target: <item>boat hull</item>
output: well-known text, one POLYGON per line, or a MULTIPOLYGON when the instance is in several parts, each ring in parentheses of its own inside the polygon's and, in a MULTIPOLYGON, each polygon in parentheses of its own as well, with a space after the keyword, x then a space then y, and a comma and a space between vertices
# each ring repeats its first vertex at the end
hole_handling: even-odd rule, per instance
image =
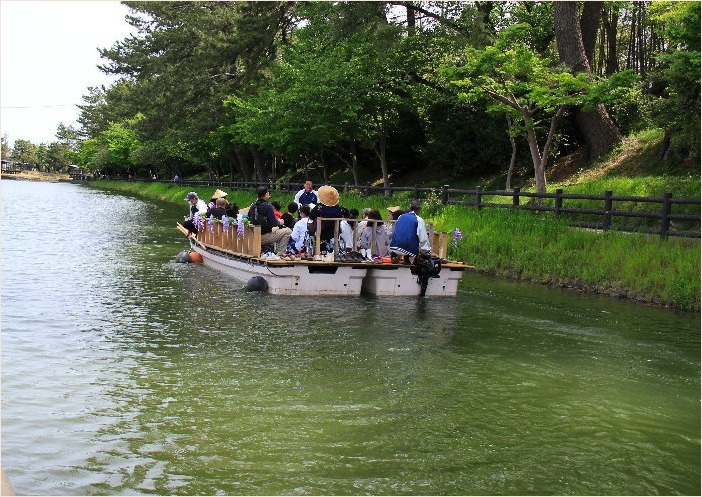
MULTIPOLYGON (((381 267, 375 266, 370 268, 363 282, 362 292, 380 296, 420 296, 421 288, 417 275, 412 273, 412 269, 408 266, 393 266, 381 267)), ((425 296, 456 296, 459 282, 464 272, 463 268, 442 267, 440 273, 435 277, 428 278, 425 296)))
POLYGON ((195 243, 191 243, 192 249, 202 255, 204 264, 245 283, 255 276, 259 276, 266 280, 268 293, 279 295, 326 295, 355 296, 360 295, 364 278, 367 272, 367 267, 360 265, 347 265, 310 262, 305 264, 293 263, 270 263, 254 259, 232 256, 213 250, 204 249, 195 243))

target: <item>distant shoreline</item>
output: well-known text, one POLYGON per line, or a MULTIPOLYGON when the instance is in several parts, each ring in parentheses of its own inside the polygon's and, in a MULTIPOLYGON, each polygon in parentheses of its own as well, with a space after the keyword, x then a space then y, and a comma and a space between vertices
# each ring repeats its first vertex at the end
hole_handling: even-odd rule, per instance
POLYGON ((24 171, 19 173, 8 174, 4 173, 0 175, 1 179, 4 180, 9 179, 9 180, 32 181, 59 182, 68 182, 72 180, 67 173, 51 173, 35 171, 24 171))

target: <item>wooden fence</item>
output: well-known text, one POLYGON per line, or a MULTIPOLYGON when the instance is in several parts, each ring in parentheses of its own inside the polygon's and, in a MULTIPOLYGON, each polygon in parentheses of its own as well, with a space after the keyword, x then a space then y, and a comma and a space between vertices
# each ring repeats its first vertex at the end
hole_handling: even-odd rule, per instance
MULTIPOLYGON (((462 205, 478 208, 504 208, 542 212, 553 212, 557 219, 567 219, 571 226, 603 230, 649 233, 664 236, 674 236, 700 238, 700 198, 674 198, 672 193, 666 193, 661 197, 620 196, 606 190, 602 195, 566 194, 561 188, 552 193, 539 194, 531 192, 523 192, 518 188, 511 190, 484 190, 479 186, 473 189, 453 189, 448 184, 436 189, 416 186, 408 187, 382 186, 339 184, 330 184, 345 194, 355 192, 365 195, 381 193, 390 198, 394 192, 410 192, 412 198, 421 199, 433 194, 444 205, 462 205), (637 209, 616 208, 623 203, 633 204, 637 209), (622 223, 619 219, 639 219, 639 223, 622 223), (641 204, 650 208, 638 208, 641 204), (593 204, 583 207, 582 203, 593 204), (685 208, 681 206, 697 206, 685 208)), ((177 183, 183 186, 203 186, 239 190, 254 190, 261 182, 227 181, 183 181, 177 183)), ((273 191, 293 193, 301 188, 300 183, 269 182, 267 186, 273 191)))

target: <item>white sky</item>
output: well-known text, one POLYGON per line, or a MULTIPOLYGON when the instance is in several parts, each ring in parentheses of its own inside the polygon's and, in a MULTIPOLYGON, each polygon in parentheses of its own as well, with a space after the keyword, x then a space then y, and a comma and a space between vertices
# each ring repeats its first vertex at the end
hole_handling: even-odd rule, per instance
POLYGON ((55 133, 59 123, 76 126, 79 110, 75 105, 83 103, 82 97, 90 86, 108 85, 117 78, 100 72, 96 66, 102 62, 97 48, 110 48, 114 43, 128 37, 132 29, 124 19, 130 10, 116 1, 91 0, 85 1, 43 0, 1 0, 0 6, 0 134, 7 134, 11 145, 17 139, 26 139, 36 144, 56 142, 55 133))

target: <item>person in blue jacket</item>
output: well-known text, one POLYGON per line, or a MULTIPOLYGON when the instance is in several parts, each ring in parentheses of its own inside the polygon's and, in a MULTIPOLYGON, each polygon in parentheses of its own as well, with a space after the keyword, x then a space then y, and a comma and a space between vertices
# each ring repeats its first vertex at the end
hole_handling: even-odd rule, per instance
POLYGON ((419 254, 420 250, 430 250, 429 240, 424 220, 418 215, 421 206, 418 200, 411 201, 409 211, 399 216, 392 233, 392 237, 390 245, 390 251, 404 256, 404 263, 410 263, 410 257, 415 257, 419 254))

